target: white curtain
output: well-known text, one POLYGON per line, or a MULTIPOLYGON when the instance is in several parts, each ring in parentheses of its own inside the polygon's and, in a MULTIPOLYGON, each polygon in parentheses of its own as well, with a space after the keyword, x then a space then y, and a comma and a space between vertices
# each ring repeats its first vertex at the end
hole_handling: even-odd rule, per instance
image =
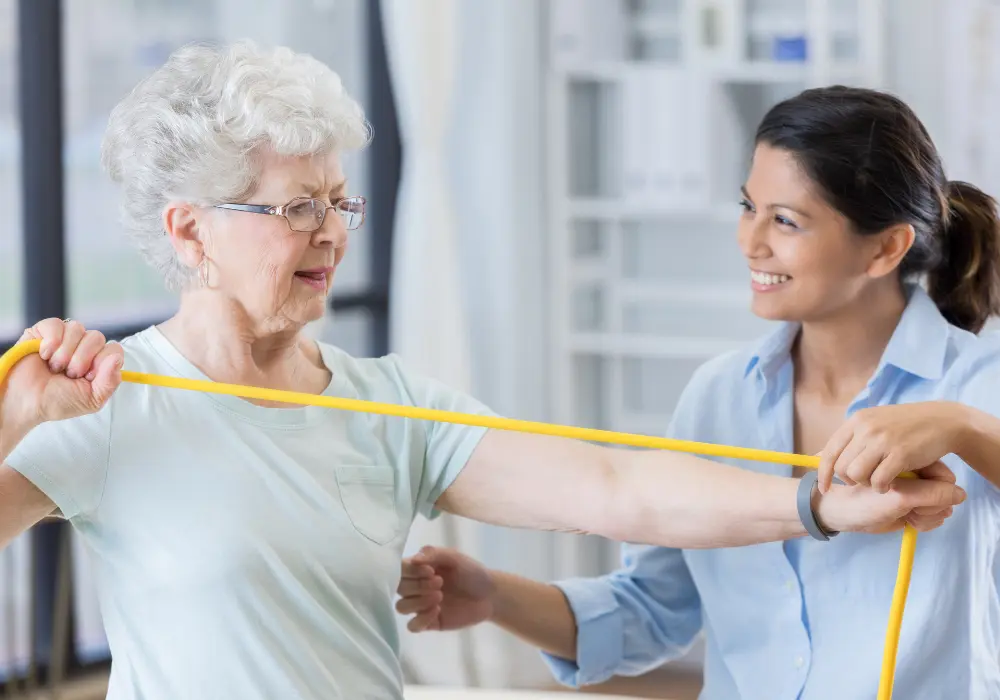
POLYGON ((0 552, 0 637, 0 680, 4 680, 10 676, 19 677, 26 671, 31 654, 30 641, 30 631, 34 598, 32 594, 33 586, 31 580, 31 533, 27 532, 17 538, 0 552))
POLYGON ((70 533, 71 543, 72 576, 74 584, 72 600, 75 635, 74 642, 77 658, 84 663, 88 663, 110 658, 110 651, 99 601, 96 580, 91 561, 91 554, 87 549, 82 538, 74 528, 70 533))
MULTIPOLYGON (((391 350, 399 354, 409 368, 433 377, 461 390, 472 391, 469 339, 461 282, 455 216, 447 173, 445 147, 450 121, 458 37, 458 0, 382 0, 383 27, 404 155, 393 240, 390 334, 391 350)), ((475 642, 481 631, 470 629, 459 634, 408 634, 401 622, 403 658, 410 681, 439 685, 479 685, 475 642)), ((406 551, 410 555, 426 543, 472 549, 462 538, 476 526, 445 515, 432 523, 417 519, 406 551)))
MULTIPOLYGON (((530 420, 550 420, 546 382, 547 285, 545 204, 544 69, 543 41, 545 4, 532 0, 383 0, 384 24, 404 150, 404 163, 393 260, 392 345, 414 366, 465 389, 502 414, 530 420), (435 334, 428 333, 430 314, 435 319, 435 334)), ((404 661, 411 677, 420 682, 520 688, 554 684, 537 651, 495 627, 483 625, 471 635, 402 632, 404 661)), ((577 538, 445 519, 430 524, 418 521, 406 550, 410 553, 426 543, 450 543, 489 566, 543 581, 583 573, 573 562, 553 556, 577 538)))

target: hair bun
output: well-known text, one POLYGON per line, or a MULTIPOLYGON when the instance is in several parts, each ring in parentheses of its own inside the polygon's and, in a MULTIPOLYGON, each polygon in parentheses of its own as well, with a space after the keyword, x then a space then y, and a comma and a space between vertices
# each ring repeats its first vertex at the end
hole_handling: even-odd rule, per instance
POLYGON ((963 181, 948 181, 945 188, 947 203, 944 212, 945 251, 942 262, 929 276, 930 292, 949 321, 974 332, 980 331, 989 318, 1000 313, 1000 213, 996 200, 975 186, 963 181))

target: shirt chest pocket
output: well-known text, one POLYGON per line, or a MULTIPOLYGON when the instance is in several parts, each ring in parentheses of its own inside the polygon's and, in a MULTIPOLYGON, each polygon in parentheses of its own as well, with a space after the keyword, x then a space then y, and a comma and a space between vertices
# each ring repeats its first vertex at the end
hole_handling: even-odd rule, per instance
POLYGON ((396 473, 393 467, 381 465, 336 466, 336 479, 340 499, 346 515, 354 529, 367 539, 378 545, 388 544, 399 536, 401 528, 401 520, 396 499, 396 473))

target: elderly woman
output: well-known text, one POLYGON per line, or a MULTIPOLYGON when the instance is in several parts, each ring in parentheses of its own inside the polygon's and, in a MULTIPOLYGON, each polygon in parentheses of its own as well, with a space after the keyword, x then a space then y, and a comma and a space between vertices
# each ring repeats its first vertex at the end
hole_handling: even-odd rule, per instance
POLYGON ((416 513, 433 518, 440 510, 506 526, 596 533, 619 540, 691 548, 744 545, 800 537, 811 527, 861 532, 896 530, 906 518, 930 530, 965 496, 952 477, 907 481, 883 495, 868 487, 834 486, 801 515, 796 505, 797 481, 673 453, 615 450, 570 440, 365 414, 253 402, 233 397, 121 384, 120 369, 485 414, 479 402, 407 370, 398 358, 358 359, 300 334, 306 324, 321 317, 350 233, 364 220, 365 200, 352 192, 341 169, 341 154, 364 145, 368 135, 362 112, 330 70, 307 56, 240 43, 223 49, 185 47, 135 90, 112 112, 104 149, 106 167, 123 188, 125 223, 148 259, 180 293, 179 312, 169 320, 114 345, 78 323, 47 318, 23 336, 42 339, 41 351, 16 365, 0 399, 0 535, 5 543, 56 509, 74 525, 92 552, 113 659, 110 698, 400 698, 402 691, 393 603, 407 531, 416 513))

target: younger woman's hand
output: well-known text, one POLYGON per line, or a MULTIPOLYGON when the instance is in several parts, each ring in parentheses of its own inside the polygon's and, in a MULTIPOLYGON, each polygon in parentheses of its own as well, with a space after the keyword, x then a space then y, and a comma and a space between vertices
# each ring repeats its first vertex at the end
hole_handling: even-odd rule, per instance
POLYGON ((473 559, 453 549, 425 547, 414 556, 403 560, 400 583, 396 592, 401 596, 395 607, 399 613, 412 616, 407 628, 413 632, 432 630, 456 630, 475 625, 490 619, 493 613, 494 582, 488 569, 473 559))
POLYGON ((834 474, 846 484, 868 486, 880 493, 886 493, 891 483, 903 472, 920 472, 925 469, 933 469, 926 476, 940 480, 942 469, 951 471, 938 460, 955 451, 961 435, 964 409, 960 404, 942 401, 930 401, 918 403, 880 406, 858 411, 833 434, 821 453, 818 481, 819 492, 824 493, 830 488, 834 474))

